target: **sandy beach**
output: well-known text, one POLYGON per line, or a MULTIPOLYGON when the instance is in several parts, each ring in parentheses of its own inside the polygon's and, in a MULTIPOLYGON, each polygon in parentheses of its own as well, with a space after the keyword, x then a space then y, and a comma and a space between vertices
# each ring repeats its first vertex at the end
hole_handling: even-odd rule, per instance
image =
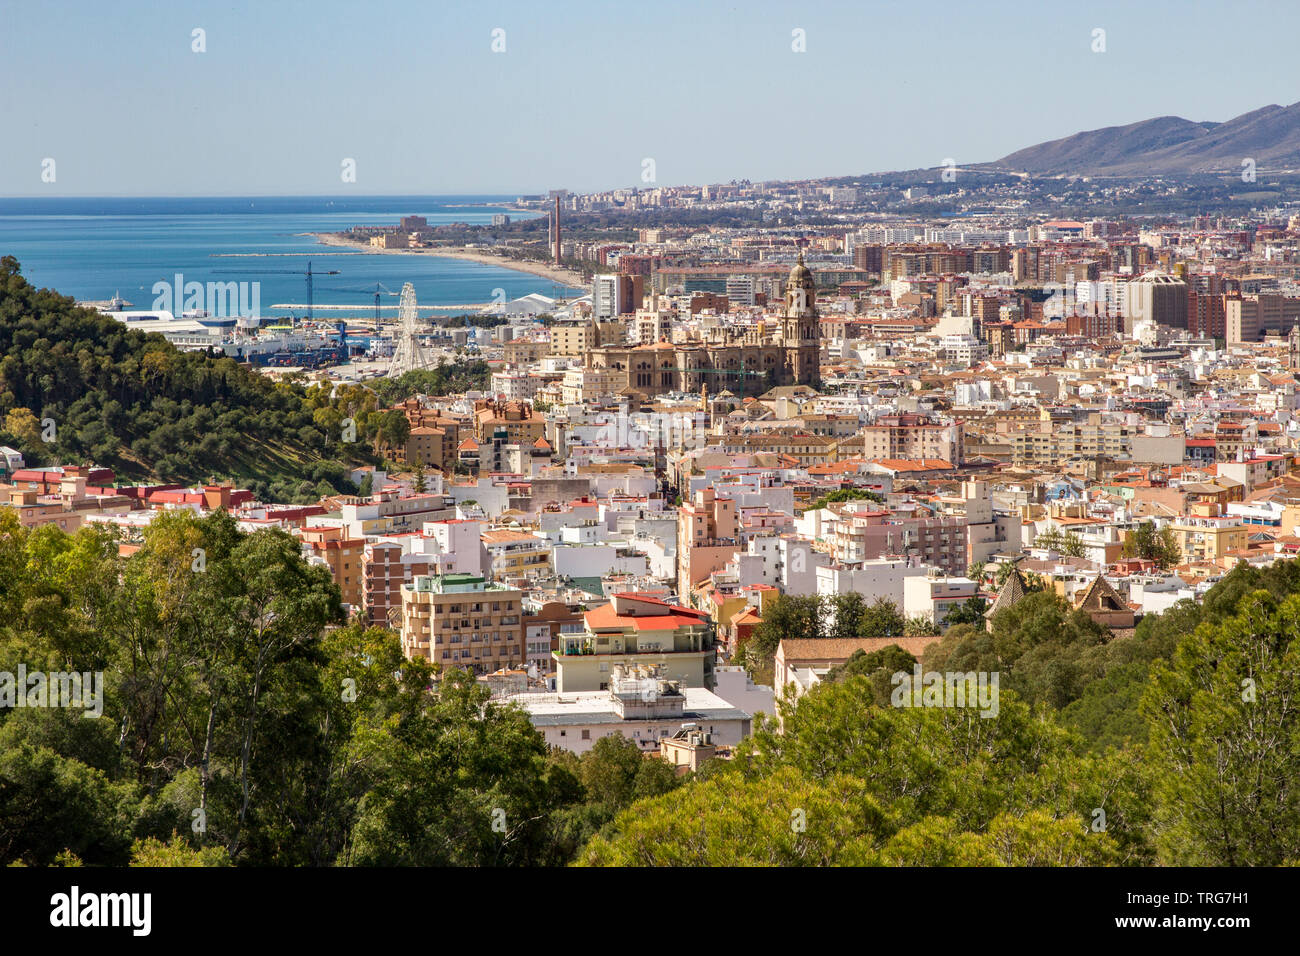
POLYGON ((589 285, 583 281, 582 275, 570 269, 557 267, 547 263, 517 259, 459 247, 447 247, 416 249, 387 249, 372 247, 367 243, 348 239, 338 233, 308 233, 323 245, 348 248, 367 253, 395 255, 423 255, 459 259, 535 275, 564 286, 585 291, 589 289, 589 285))

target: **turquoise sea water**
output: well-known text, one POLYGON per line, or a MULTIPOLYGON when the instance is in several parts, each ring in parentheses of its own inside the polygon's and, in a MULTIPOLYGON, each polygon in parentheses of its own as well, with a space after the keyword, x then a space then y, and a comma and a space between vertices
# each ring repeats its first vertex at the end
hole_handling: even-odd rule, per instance
MULTIPOLYGON (((321 245, 302 233, 340 231, 350 226, 395 224, 402 215, 424 215, 432 225, 453 222, 486 223, 499 211, 516 219, 528 216, 489 203, 508 203, 513 196, 433 196, 429 197, 90 198, 0 199, 0 255, 16 256, 28 281, 83 300, 108 300, 117 292, 136 309, 150 309, 154 304, 153 284, 183 274, 185 282, 259 282, 262 317, 289 314, 273 304, 306 302, 306 279, 301 274, 312 263, 315 304, 357 304, 357 315, 372 315, 376 282, 397 293, 410 280, 422 305, 489 302, 498 288, 510 299, 536 291, 549 296, 557 292, 550 281, 520 272, 445 258, 363 253, 321 245), (326 270, 339 270, 339 275, 319 275, 326 270)), ((397 297, 385 295, 381 304, 395 306, 397 297)))

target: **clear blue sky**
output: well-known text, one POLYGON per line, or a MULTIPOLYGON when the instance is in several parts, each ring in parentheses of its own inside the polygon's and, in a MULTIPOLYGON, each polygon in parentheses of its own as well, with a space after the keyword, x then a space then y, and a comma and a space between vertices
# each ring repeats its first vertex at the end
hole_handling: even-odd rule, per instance
POLYGON ((1294 62, 1300 3, 1276 2, 996 2, 985 0, 804 2, 396 0, 158 0, 0 0, 0 195, 176 195, 524 193, 562 187, 584 191, 639 183, 643 158, 654 158, 659 184, 806 178, 992 160, 1024 146, 1075 132, 1169 114, 1220 121, 1264 105, 1300 100, 1294 62), (339 179, 343 158, 356 160, 356 184, 339 179), (206 53, 190 52, 193 28, 206 30, 206 53), (492 29, 505 29, 506 53, 491 52, 492 29), (1106 53, 1090 50, 1095 27, 1106 29, 1106 53), (793 29, 806 30, 806 53, 791 52, 793 29), (56 159, 56 182, 41 182, 41 162, 56 159))

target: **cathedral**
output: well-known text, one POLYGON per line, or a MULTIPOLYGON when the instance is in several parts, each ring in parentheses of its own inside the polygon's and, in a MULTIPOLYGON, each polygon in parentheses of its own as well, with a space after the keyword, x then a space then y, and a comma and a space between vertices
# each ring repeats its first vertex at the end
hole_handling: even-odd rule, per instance
POLYGON ((699 392, 704 389, 713 394, 726 390, 740 397, 758 396, 775 387, 802 384, 820 388, 820 324, 816 307, 816 288, 814 278, 801 253, 785 285, 784 305, 776 333, 738 327, 712 331, 711 338, 681 342, 661 342, 639 346, 595 347, 586 352, 585 365, 590 368, 617 369, 628 375, 624 394, 639 394, 647 399, 668 392, 699 392))

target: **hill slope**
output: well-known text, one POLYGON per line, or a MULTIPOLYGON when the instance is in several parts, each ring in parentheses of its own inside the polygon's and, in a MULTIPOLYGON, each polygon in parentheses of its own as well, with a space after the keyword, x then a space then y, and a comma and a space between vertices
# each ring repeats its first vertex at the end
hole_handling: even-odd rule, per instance
POLYGON ((1286 107, 1270 105, 1221 123, 1190 121, 1179 117, 1165 116, 1126 125, 1083 132, 1022 149, 985 166, 1048 175, 1102 175, 1127 176, 1241 171, 1243 159, 1252 158, 1259 167, 1300 168, 1300 102, 1286 107))
POLYGON ((275 383, 227 358, 177 350, 160 335, 129 331, 115 319, 76 305, 71 298, 35 288, 23 278, 14 257, 0 258, 0 442, 19 448, 31 464, 86 462, 111 467, 124 479, 198 482, 212 477, 234 479, 275 500, 314 500, 323 492, 355 490, 346 476, 347 464, 368 460, 363 442, 341 445, 338 422, 349 414, 361 419, 368 409, 356 402, 366 397, 352 393, 330 399, 323 390, 275 383), (53 441, 47 442, 43 419, 54 422, 53 441))

